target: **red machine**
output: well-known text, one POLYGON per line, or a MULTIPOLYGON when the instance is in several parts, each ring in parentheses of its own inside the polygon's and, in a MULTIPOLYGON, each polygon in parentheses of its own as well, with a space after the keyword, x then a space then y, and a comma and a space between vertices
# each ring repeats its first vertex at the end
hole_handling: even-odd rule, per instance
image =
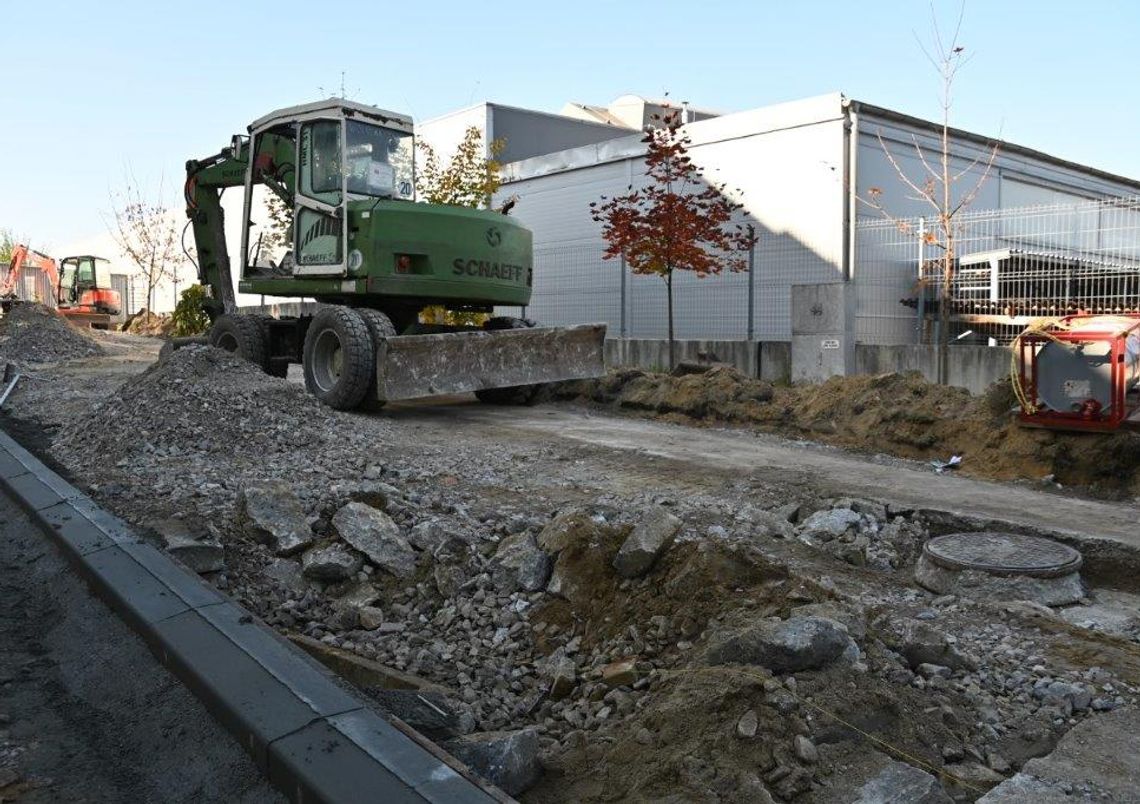
POLYGON ((1125 425, 1140 425, 1140 314, 1122 315, 1070 315, 1032 327, 1021 334, 1013 345, 1018 365, 1018 394, 1021 407, 1020 420, 1023 425, 1078 431, 1110 431, 1125 425))
POLYGON ((19 244, 13 251, 8 273, 0 287, 0 300, 6 306, 19 300, 16 289, 27 268, 39 269, 44 274, 50 284, 59 313, 77 325, 107 330, 112 316, 118 315, 121 308, 121 295, 112 288, 106 259, 89 255, 65 257, 62 261, 62 275, 53 258, 19 244))

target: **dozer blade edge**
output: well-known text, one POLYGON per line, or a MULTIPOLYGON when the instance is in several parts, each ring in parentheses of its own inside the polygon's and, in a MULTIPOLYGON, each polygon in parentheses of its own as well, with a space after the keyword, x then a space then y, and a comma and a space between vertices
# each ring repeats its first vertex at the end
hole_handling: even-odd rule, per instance
POLYGON ((400 336, 384 339, 377 351, 377 397, 385 402, 429 396, 596 377, 605 373, 603 346, 606 332, 606 324, 586 324, 565 328, 542 328, 400 336))

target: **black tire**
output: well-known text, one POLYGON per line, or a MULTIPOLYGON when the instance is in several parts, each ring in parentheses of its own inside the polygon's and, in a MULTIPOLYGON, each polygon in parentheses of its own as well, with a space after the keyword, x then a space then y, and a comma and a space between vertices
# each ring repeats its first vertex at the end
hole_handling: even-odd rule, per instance
MULTIPOLYGON (((527 405, 534 402, 543 385, 537 385, 512 386, 478 390, 474 392, 477 399, 484 404, 503 405, 527 405)), ((523 319, 511 317, 493 317, 484 323, 483 328, 487 330, 526 329, 534 326, 534 322, 523 319)))
POLYGON ((355 310, 340 306, 327 306, 319 309, 310 323, 304 342, 303 363, 305 383, 310 392, 326 405, 338 410, 349 410, 361 405, 373 380, 375 355, 372 337, 364 318, 355 310))
POLYGON ((216 319, 209 330, 208 339, 210 345, 230 352, 256 365, 264 371, 267 367, 267 348, 265 334, 260 321, 254 316, 235 314, 225 314, 216 319))
MULTIPOLYGON (((379 350, 381 342, 386 338, 397 336, 397 330, 390 317, 383 312, 369 308, 355 308, 357 313, 361 316, 369 330, 375 351, 379 350)), ((366 410, 379 410, 387 403, 378 398, 375 371, 375 359, 368 391, 360 407, 366 410)))

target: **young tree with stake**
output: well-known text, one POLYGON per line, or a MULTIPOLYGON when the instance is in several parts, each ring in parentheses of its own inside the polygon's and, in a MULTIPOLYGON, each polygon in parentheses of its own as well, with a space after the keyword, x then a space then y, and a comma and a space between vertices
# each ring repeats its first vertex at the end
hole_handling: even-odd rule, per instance
MULTIPOLYGON (((963 1, 951 38, 945 40, 932 4, 931 9, 932 24, 931 47, 922 46, 923 52, 939 74, 941 85, 940 101, 942 116, 938 148, 932 159, 916 137, 912 135, 914 150, 922 167, 922 175, 915 178, 906 172, 879 133, 878 138, 881 149, 900 180, 909 192, 906 198, 926 204, 932 210, 935 227, 921 233, 925 243, 939 250, 937 377, 939 383, 947 385, 949 377, 949 317, 957 257, 956 243, 960 227, 958 217, 975 199, 992 172, 1000 148, 996 142, 962 168, 952 167, 950 114, 953 102, 953 88, 958 72, 969 60, 959 38, 965 7, 963 1), (957 191, 958 182, 974 173, 973 182, 963 191, 957 191)), ((883 189, 872 186, 859 201, 896 223, 904 233, 911 233, 910 225, 892 215, 885 206, 883 189)))
POLYGON ((692 271, 701 278, 727 270, 738 272, 747 270, 746 251, 755 244, 754 228, 731 224, 732 215, 742 206, 723 195, 725 184, 707 184, 689 155, 690 138, 683 130, 679 111, 673 110, 655 118, 660 125, 647 127, 643 141, 647 147, 644 162, 648 185, 625 194, 590 204, 592 219, 603 224, 602 236, 606 243, 604 259, 624 258, 633 274, 661 276, 666 286, 670 370, 675 366, 673 275, 678 270, 692 271))
MULTIPOLYGON (((111 235, 135 268, 136 275, 143 279, 146 289, 146 306, 148 318, 152 313, 155 302, 155 288, 164 281, 175 278, 181 261, 179 235, 182 228, 171 209, 159 201, 148 200, 133 177, 129 175, 122 190, 112 198, 113 206, 111 235)), ((157 198, 162 199, 162 184, 160 183, 157 198)))

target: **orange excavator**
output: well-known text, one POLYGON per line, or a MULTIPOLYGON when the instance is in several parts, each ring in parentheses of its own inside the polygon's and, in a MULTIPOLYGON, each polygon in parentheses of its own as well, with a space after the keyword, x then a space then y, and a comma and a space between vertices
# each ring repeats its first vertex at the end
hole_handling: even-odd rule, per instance
POLYGON ((20 301, 16 290, 27 269, 38 269, 48 279, 58 312, 70 322, 80 326, 98 329, 109 329, 112 316, 118 315, 121 309, 121 295, 112 289, 107 259, 89 255, 65 257, 58 266, 55 259, 20 244, 13 250, 8 272, 0 286, 0 306, 6 311, 12 303, 20 301))

